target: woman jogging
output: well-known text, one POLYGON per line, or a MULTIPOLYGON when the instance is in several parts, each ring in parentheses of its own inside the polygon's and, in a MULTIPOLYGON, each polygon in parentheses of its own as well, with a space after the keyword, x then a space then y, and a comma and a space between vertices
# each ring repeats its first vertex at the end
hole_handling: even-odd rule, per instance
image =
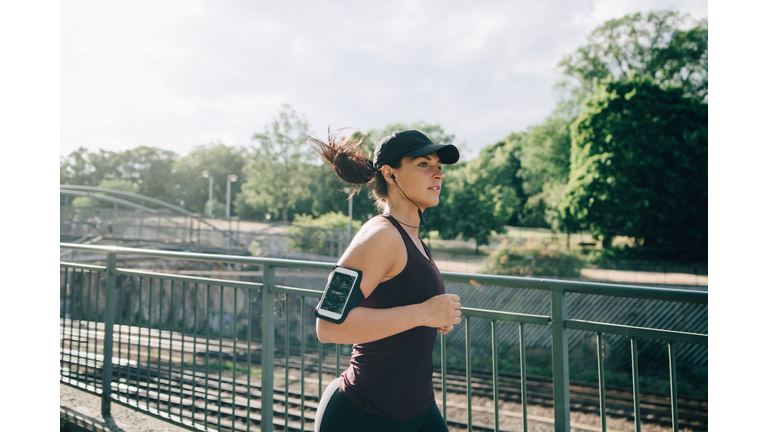
POLYGON ((362 271, 361 290, 365 299, 339 324, 317 319, 317 337, 324 343, 354 344, 349 368, 329 386, 321 400, 314 429, 321 432, 356 431, 448 431, 436 404, 432 384, 433 363, 432 353, 437 333, 448 334, 461 319, 459 296, 445 293, 441 276, 428 249, 417 234, 423 221, 422 210, 438 205, 443 176, 440 165, 457 163, 459 151, 454 145, 435 145, 422 132, 407 130, 385 137, 377 144, 373 160, 357 147, 361 143, 346 139, 336 143, 337 133, 329 134, 328 143, 312 138, 310 142, 342 180, 353 185, 369 185, 383 213, 365 223, 339 261, 339 266, 362 271))

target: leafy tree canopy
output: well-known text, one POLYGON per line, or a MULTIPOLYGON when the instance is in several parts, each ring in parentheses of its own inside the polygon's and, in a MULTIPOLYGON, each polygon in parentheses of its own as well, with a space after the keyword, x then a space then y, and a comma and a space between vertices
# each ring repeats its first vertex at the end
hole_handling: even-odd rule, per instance
POLYGON ((589 227, 595 237, 602 237, 604 246, 616 257, 676 260, 707 260, 707 141, 708 105, 685 96, 680 88, 662 88, 648 79, 633 78, 625 81, 603 83, 586 103, 584 112, 572 126, 571 172, 560 208, 562 213, 589 227), (634 238, 637 246, 624 250, 610 250, 611 240, 618 235, 634 238))
POLYGON ((579 48, 576 52, 565 57, 559 64, 565 74, 576 79, 587 95, 594 87, 593 82, 612 78, 616 81, 627 79, 631 75, 648 78, 663 87, 670 86, 681 87, 687 96, 700 100, 706 100, 708 93, 708 19, 694 20, 688 15, 673 11, 656 11, 645 15, 638 13, 607 21, 592 32, 586 45, 579 48))
POLYGON ((272 213, 281 214, 284 223, 289 223, 289 210, 299 200, 309 196, 309 186, 315 179, 303 174, 305 166, 316 160, 314 151, 306 144, 308 125, 305 116, 301 116, 286 103, 273 122, 266 127, 264 133, 254 135, 253 139, 259 143, 254 148, 254 153, 244 168, 245 182, 242 186, 242 192, 245 196, 245 202, 252 207, 267 207, 272 213))
POLYGON ((491 232, 503 232, 505 224, 518 210, 521 203, 518 192, 521 188, 520 180, 516 175, 520 165, 518 157, 520 142, 514 134, 506 140, 484 148, 477 159, 459 164, 447 170, 441 193, 441 204, 425 213, 426 223, 424 228, 428 231, 437 230, 442 238, 454 238, 460 235, 465 238, 474 238, 477 246, 488 244, 491 232))
POLYGON ((101 149, 97 152, 90 152, 82 147, 60 160, 60 178, 61 184, 83 185, 96 186, 107 180, 130 183, 138 187, 138 193, 166 201, 172 202, 175 192, 172 168, 178 157, 174 152, 153 147, 142 146, 121 152, 117 152, 101 149))
POLYGON ((203 177, 202 172, 207 170, 213 178, 213 187, 214 215, 220 217, 226 216, 226 206, 227 176, 234 175, 238 177, 236 181, 230 183, 231 215, 239 215, 237 207, 232 204, 241 190, 241 186, 244 180, 241 174, 248 156, 247 150, 242 147, 228 146, 221 143, 209 143, 211 144, 198 146, 186 156, 177 161, 173 168, 175 176, 174 187, 174 204, 180 205, 183 200, 185 209, 207 215, 207 205, 209 194, 209 179, 203 177))

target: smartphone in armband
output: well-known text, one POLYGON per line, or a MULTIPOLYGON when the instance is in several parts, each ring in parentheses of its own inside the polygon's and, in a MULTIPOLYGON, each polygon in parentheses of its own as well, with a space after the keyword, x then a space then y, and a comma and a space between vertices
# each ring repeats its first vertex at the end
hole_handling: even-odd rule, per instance
POLYGON ((318 304, 314 310, 314 315, 318 318, 337 323, 343 322, 351 309, 358 306, 364 297, 360 288, 362 276, 362 271, 336 266, 328 277, 328 281, 321 298, 318 304))

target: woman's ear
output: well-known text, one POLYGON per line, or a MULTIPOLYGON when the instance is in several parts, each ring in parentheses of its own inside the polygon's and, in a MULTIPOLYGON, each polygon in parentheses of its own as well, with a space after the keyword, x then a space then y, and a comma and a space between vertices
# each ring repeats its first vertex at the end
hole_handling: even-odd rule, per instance
POLYGON ((394 170, 388 165, 384 165, 381 169, 382 176, 384 177, 385 181, 386 181, 391 184, 395 184, 394 176, 395 178, 394 170))

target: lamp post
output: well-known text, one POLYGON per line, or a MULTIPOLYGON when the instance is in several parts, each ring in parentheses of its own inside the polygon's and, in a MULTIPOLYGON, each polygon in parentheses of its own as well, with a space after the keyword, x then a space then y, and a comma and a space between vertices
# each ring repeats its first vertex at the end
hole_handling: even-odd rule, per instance
POLYGON ((351 243, 352 236, 353 216, 353 205, 354 189, 349 187, 348 188, 344 188, 344 190, 348 195, 348 214, 349 218, 348 223, 348 228, 347 230, 349 243, 351 243))
POLYGON ((213 217, 212 208, 213 203, 212 202, 212 190, 213 178, 210 172, 206 170, 202 171, 202 176, 209 179, 209 201, 208 199, 209 207, 209 212, 208 210, 209 217, 213 217))
POLYGON ((237 176, 235 175, 228 175, 227 178, 227 186, 226 207, 226 218, 229 219, 230 215, 230 186, 231 182, 233 182, 237 181, 237 176))

